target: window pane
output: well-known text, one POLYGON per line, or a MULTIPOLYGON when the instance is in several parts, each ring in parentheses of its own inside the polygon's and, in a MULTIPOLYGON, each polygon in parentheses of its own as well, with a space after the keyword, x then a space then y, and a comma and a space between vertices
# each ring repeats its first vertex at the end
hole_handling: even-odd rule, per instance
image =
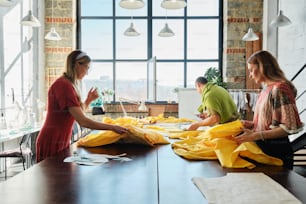
POLYGON ((188 29, 187 33, 188 38, 187 41, 188 45, 187 54, 189 59, 217 59, 218 57, 218 38, 219 36, 218 31, 219 33, 218 26, 218 20, 189 20, 188 23, 188 29))
POLYGON ((218 16, 219 14, 219 1, 215 0, 192 0, 192 3, 188 3, 187 6, 187 12, 188 16, 218 16))
POLYGON ((159 59, 183 59, 184 57, 184 21, 182 20, 169 20, 169 18, 166 22, 166 20, 154 20, 153 23, 153 56, 156 56, 158 60, 159 59), (161 37, 157 35, 164 26, 167 21, 168 25, 172 30, 175 34, 175 36, 171 37, 161 37))
POLYGON ((130 26, 131 22, 131 20, 117 20, 116 29, 117 30, 116 35, 116 41, 117 39, 116 47, 116 51, 117 59, 147 59, 147 51, 146 47, 147 43, 147 21, 145 20, 133 20, 134 28, 141 34, 138 36, 126 36, 124 35, 124 31, 130 26))
POLYGON ((174 92, 174 89, 178 87, 182 88, 183 87, 184 77, 184 71, 183 67, 184 67, 183 63, 157 63, 156 69, 157 87, 157 101, 177 101, 177 93, 174 92))
POLYGON ((187 68, 187 88, 194 88, 195 84, 195 82, 196 78, 200 76, 204 76, 205 72, 211 67, 215 67, 218 68, 218 62, 206 62, 208 63, 202 62, 197 62, 193 63, 188 63, 187 68))
POLYGON ((82 87, 83 88, 82 93, 82 97, 85 99, 89 90, 93 87, 97 87, 99 91, 103 91, 104 90, 109 89, 113 90, 113 64, 111 63, 105 63, 91 62, 89 71, 82 81, 83 82, 82 87))
POLYGON ((82 0, 81 3, 81 15, 84 16, 112 16, 112 1, 98 0, 82 0))
POLYGON ((133 63, 117 63, 116 66, 116 99, 117 101, 119 97, 121 97, 133 100, 145 100, 147 97, 146 79, 147 75, 147 66, 146 62, 142 63, 143 62, 135 62, 133 63))
POLYGON ((119 16, 147 16, 147 1, 144 1, 145 4, 144 7, 143 7, 139 9, 128 9, 122 8, 119 4, 120 0, 116 0, 116 15, 119 16))
POLYGON ((81 49, 85 51, 92 59, 112 59, 113 57, 113 48, 112 25, 112 21, 110 20, 82 20, 81 23, 82 23, 81 30, 82 39, 81 44, 81 49))

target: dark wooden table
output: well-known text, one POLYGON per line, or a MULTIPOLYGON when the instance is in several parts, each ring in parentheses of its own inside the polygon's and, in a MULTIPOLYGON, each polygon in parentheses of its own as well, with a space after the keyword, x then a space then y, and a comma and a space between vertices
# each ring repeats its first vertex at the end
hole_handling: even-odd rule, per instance
POLYGON ((259 166, 252 170, 244 169, 234 169, 222 168, 217 161, 188 161, 176 155, 172 150, 170 145, 165 145, 153 147, 148 147, 136 145, 129 145, 118 144, 95 148, 77 148, 73 145, 68 149, 59 154, 55 157, 49 158, 37 164, 7 181, 0 183, 0 204, 10 203, 31 204, 59 204, 64 203, 93 204, 97 203, 108 204, 159 204, 184 204, 207 203, 205 199, 195 185, 191 182, 191 177, 216 177, 225 175, 228 172, 264 172, 282 185, 304 203, 306 203, 306 179, 292 171, 281 168, 283 167, 263 166, 259 166), (90 166, 78 165, 74 163, 64 163, 63 160, 75 150, 82 154, 91 153, 103 153, 115 155, 116 154, 127 153, 133 160, 129 162, 109 161, 111 162, 98 166, 90 166))

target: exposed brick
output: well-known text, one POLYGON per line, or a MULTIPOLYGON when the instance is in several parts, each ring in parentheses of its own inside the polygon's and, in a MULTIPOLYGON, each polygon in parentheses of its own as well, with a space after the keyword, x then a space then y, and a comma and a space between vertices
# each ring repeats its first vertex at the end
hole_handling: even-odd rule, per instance
POLYGON ((66 53, 71 52, 73 49, 70 47, 46 47, 45 50, 46 53, 55 53, 53 52, 66 53))
POLYGON ((68 24, 72 24, 76 22, 76 19, 65 17, 53 17, 55 18, 50 17, 46 17, 45 19, 45 23, 51 23, 49 24, 55 23, 68 24))

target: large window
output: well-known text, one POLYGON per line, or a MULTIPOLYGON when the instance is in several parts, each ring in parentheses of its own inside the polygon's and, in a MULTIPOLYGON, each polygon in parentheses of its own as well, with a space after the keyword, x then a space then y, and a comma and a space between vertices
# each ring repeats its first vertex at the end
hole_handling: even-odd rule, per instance
POLYGON ((8 128, 16 128, 25 125, 27 119, 27 113, 30 111, 37 112, 38 86, 38 53, 38 35, 37 28, 20 25, 20 21, 28 12, 32 5, 34 9, 33 15, 37 15, 38 2, 36 1, 24 0, 16 3, 10 7, 1 7, 0 10, 0 51, 0 114, 6 117, 8 128))
POLYGON ((186 8, 177 10, 166 10, 160 6, 162 0, 147 0, 144 7, 140 9, 124 9, 119 6, 119 0, 79 0, 78 7, 78 47, 88 53, 93 60, 90 71, 84 81, 85 94, 92 86, 97 86, 101 90, 111 89, 115 91, 113 100, 117 101, 121 97, 137 100, 147 100, 147 61, 156 56, 156 101, 177 101, 177 96, 174 90, 185 87, 194 87, 194 80, 199 76, 204 74, 209 67, 221 68, 222 58, 222 0, 188 0, 186 8), (172 37, 160 37, 158 34, 166 22, 176 35, 172 37), (129 37, 124 35, 124 31, 129 27, 132 22, 140 36, 129 37))

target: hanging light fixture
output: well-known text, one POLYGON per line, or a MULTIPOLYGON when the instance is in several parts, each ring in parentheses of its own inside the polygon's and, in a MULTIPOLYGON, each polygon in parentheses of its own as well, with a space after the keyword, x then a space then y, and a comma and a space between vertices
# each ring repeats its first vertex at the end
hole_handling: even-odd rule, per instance
POLYGON ((124 34, 126 36, 132 37, 135 36, 139 36, 140 34, 141 33, 137 32, 135 28, 134 29, 134 25, 132 21, 130 25, 125 31, 124 34))
POLYGON ((166 10, 166 22, 164 28, 162 28, 158 35, 161 37, 171 37, 175 35, 175 34, 169 27, 167 21, 167 8, 166 10))
POLYGON ((168 23, 165 23, 165 24, 164 28, 160 31, 158 35, 161 37, 171 37, 175 35, 175 33, 169 28, 168 23))
POLYGON ((259 39, 258 35, 254 32, 250 24, 248 31, 242 38, 243 41, 255 41, 259 39))
POLYGON ((187 2, 186 4, 185 0, 163 0, 161 4, 161 7, 167 9, 179 9, 183 8, 187 6, 187 2))
POLYGON ((38 19, 33 15, 31 10, 29 10, 28 15, 23 18, 21 22, 21 24, 25 26, 36 27, 40 27, 41 24, 40 23, 38 19))
POLYGON ((9 7, 15 5, 13 4, 15 3, 10 0, 0 0, 0 6, 3 7, 9 7))
POLYGON ((284 15, 282 10, 279 10, 279 14, 278 15, 275 19, 271 21, 270 25, 274 27, 280 27, 290 25, 291 23, 290 19, 284 15))
POLYGON ((289 18, 284 15, 282 10, 281 9, 281 0, 278 0, 278 11, 279 9, 278 15, 275 19, 271 21, 270 26, 275 27, 279 27, 286 26, 290 24, 291 24, 291 22, 289 18))
MULTIPOLYGON (((27 15, 21 20, 21 24, 25 26, 36 27, 40 27, 41 24, 40 23, 38 19, 32 14, 32 10, 29 10, 28 15, 27 15)), ((30 7, 31 9, 31 6, 30 7)))
POLYGON ((129 9, 139 9, 143 7, 144 7, 145 4, 144 3, 142 0, 121 0, 119 3, 119 4, 122 8, 129 9))
POLYGON ((52 1, 52 8, 51 12, 52 10, 51 16, 52 22, 52 26, 49 32, 46 34, 45 39, 48 40, 58 41, 62 39, 61 38, 60 36, 56 31, 54 26, 53 15, 53 0, 52 1))

